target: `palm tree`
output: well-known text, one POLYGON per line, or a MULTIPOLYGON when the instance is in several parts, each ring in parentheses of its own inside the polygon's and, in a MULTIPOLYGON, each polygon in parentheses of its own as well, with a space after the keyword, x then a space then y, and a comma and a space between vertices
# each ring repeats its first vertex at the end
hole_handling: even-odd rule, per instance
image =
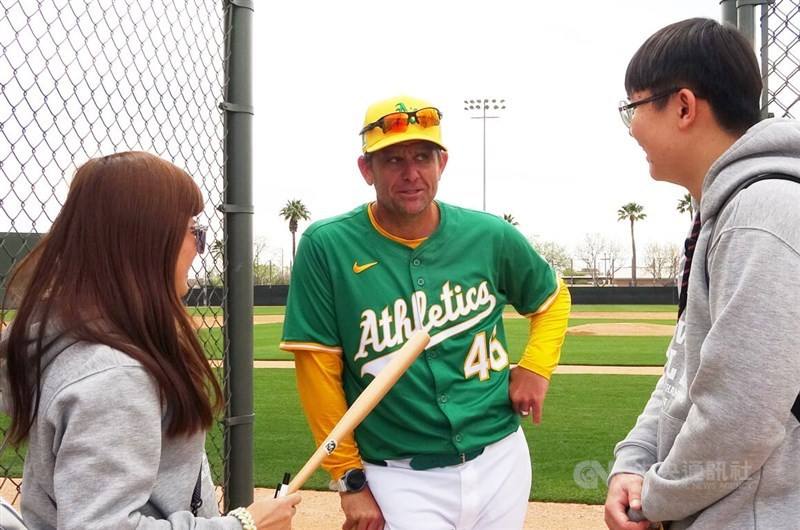
POLYGON ((224 251, 224 244, 223 240, 219 239, 215 239, 215 240, 210 246, 210 254, 213 259, 217 260, 222 258, 224 251))
POLYGON ((630 222, 632 257, 632 285, 636 287, 636 252, 634 232, 634 222, 645 219, 646 215, 643 210, 643 206, 633 202, 623 205, 618 211, 618 221, 625 220, 629 220, 630 222))
POLYGON ((305 206, 300 200, 289 200, 280 212, 280 214, 284 219, 289 221, 289 229, 292 235, 292 255, 293 261, 295 256, 296 242, 296 233, 299 220, 308 220, 310 217, 310 213, 305 206))
POLYGON ((680 213, 684 213, 688 212, 691 219, 694 220, 694 215, 691 195, 687 192, 678 202, 677 209, 680 213))
POLYGON ((516 220, 512 214, 506 213, 507 214, 503 214, 503 219, 509 223, 513 226, 517 226, 520 224, 516 220))

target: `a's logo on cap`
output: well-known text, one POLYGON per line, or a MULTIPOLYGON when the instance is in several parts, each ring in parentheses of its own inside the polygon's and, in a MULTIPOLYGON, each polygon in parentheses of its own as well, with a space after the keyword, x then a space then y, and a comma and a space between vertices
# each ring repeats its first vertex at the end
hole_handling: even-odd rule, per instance
MULTIPOLYGON (((402 102, 398 102, 395 106, 395 110, 398 112, 403 112, 407 113, 418 109, 414 108, 409 108, 402 102)), ((415 116, 411 116, 409 120, 410 123, 417 123, 417 120, 415 116)))

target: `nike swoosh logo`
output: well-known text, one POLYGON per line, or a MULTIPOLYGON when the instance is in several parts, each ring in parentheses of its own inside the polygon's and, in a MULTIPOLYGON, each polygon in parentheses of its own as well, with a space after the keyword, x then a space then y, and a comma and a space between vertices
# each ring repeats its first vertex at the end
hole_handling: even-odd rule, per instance
POLYGON ((353 265, 353 272, 357 274, 359 274, 372 267, 378 264, 378 262, 376 261, 364 264, 365 265, 359 265, 357 261, 355 261, 353 265))

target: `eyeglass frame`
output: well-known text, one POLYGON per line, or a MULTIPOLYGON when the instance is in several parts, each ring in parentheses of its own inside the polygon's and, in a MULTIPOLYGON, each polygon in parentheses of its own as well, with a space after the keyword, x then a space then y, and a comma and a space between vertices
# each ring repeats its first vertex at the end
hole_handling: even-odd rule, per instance
POLYGON ((195 246, 197 253, 202 255, 206 249, 206 239, 208 227, 209 226, 198 224, 197 223, 188 228, 191 234, 192 233, 195 238, 195 246))
POLYGON ((632 102, 628 99, 620 100, 618 110, 624 125, 628 128, 630 128, 636 107, 668 97, 682 89, 682 87, 675 86, 645 98, 632 102))
POLYGON ((359 135, 363 135, 367 132, 375 128, 379 127, 383 128, 381 124, 384 119, 390 116, 398 114, 405 114, 408 118, 408 124, 411 124, 413 119, 413 123, 419 123, 416 117, 416 114, 421 111, 431 109, 436 111, 440 123, 443 116, 442 112, 436 107, 428 106, 430 107, 425 107, 412 111, 398 111, 387 114, 383 116, 371 123, 363 127, 359 134, 359 135))

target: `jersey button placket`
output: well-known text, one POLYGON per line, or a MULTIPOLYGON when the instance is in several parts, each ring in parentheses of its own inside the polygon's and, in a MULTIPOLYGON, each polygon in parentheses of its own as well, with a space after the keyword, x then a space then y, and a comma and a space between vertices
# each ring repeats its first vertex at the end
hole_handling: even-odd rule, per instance
POLYGON ((412 277, 416 277, 414 282, 417 287, 423 287, 425 284, 425 279, 420 275, 421 271, 419 269, 422 264, 422 260, 417 256, 411 258, 410 262, 411 268, 411 273, 412 277))

